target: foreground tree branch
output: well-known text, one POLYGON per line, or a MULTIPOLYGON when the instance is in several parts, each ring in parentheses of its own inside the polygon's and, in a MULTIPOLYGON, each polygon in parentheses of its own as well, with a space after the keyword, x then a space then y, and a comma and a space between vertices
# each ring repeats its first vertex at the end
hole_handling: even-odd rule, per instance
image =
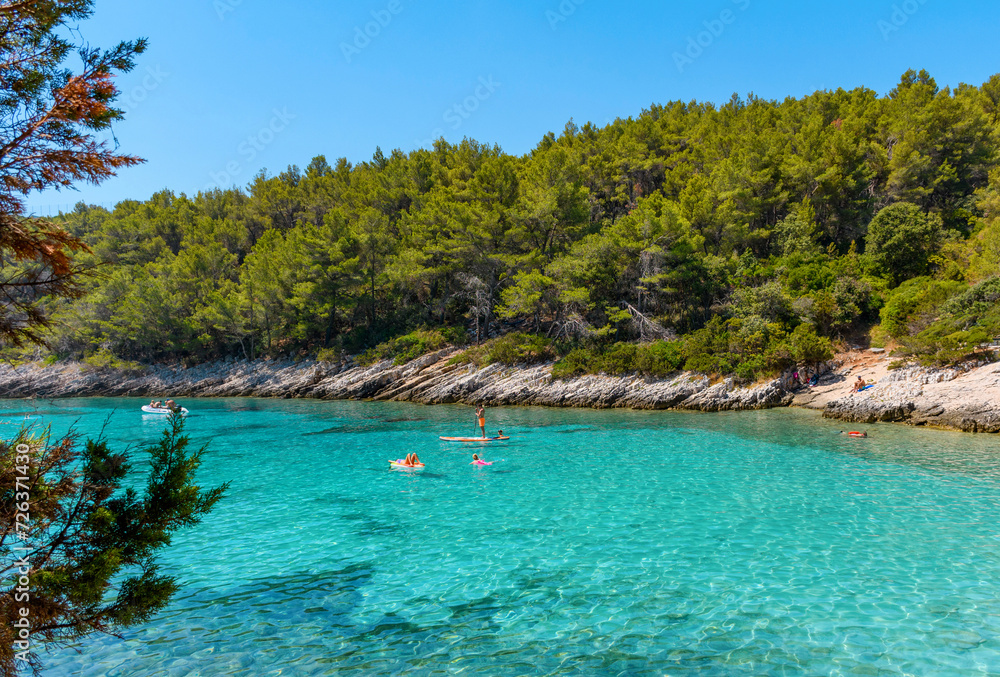
POLYGON ((158 575, 156 557, 177 530, 197 524, 223 495, 229 484, 203 491, 194 482, 204 448, 189 453, 182 417, 171 417, 159 443, 149 448, 151 466, 144 494, 124 487, 132 471, 127 453, 113 453, 103 439, 89 440, 81 448, 73 434, 54 444, 23 431, 13 440, 0 442, 0 677, 15 677, 27 665, 37 673, 42 667, 36 650, 39 642, 62 644, 96 632, 118 635, 122 629, 145 621, 167 604, 178 587, 173 577, 158 575), (16 621, 27 617, 30 647, 26 650, 16 621))
POLYGON ((138 157, 122 154, 96 135, 109 131, 114 122, 123 118, 122 111, 112 106, 119 93, 113 82, 114 75, 133 69, 135 56, 146 50, 145 39, 120 43, 108 51, 82 46, 76 48, 58 34, 60 28, 91 15, 93 0, 27 0, 0 5, 0 270, 5 271, 0 286, 0 343, 16 345, 42 342, 43 330, 50 322, 41 305, 45 298, 77 298, 83 293, 79 271, 71 265, 74 253, 87 249, 83 242, 50 222, 23 214, 25 197, 32 191, 68 188, 81 181, 96 184, 116 174, 117 170, 142 162, 138 157), (79 73, 66 69, 63 64, 74 51, 80 60, 79 73))

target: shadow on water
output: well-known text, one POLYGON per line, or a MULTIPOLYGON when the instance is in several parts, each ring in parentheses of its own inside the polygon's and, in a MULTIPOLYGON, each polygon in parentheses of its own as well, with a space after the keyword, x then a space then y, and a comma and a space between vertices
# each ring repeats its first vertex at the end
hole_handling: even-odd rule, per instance
POLYGON ((378 432, 378 428, 368 425, 343 425, 336 426, 319 431, 301 433, 303 437, 339 434, 364 434, 378 432))
POLYGON ((352 530, 357 534, 363 536, 393 534, 404 531, 399 525, 382 521, 374 518, 367 514, 361 512, 345 514, 341 516, 343 520, 356 523, 356 528, 352 530))

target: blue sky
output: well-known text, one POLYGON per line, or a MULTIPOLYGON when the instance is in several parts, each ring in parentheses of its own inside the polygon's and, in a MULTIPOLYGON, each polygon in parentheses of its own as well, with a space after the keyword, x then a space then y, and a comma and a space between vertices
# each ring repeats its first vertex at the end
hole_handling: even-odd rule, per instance
POLYGON ((127 118, 114 129, 121 150, 148 160, 97 187, 29 195, 28 209, 44 216, 81 201, 109 206, 125 198, 144 199, 163 188, 190 195, 215 186, 245 186, 262 167, 275 175, 292 163, 304 168, 316 154, 358 162, 370 159, 376 147, 409 151, 441 135, 454 143, 468 136, 520 155, 532 149, 547 131, 560 132, 568 119, 602 125, 618 117, 636 116, 650 104, 675 100, 725 102, 735 92, 771 99, 799 97, 816 90, 866 86, 885 94, 908 68, 927 69, 940 85, 980 84, 1000 69, 1000 3, 975 0, 955 4, 939 0, 800 2, 753 0, 666 1, 534 0, 514 3, 405 0, 292 0, 282 4, 258 0, 97 0, 93 17, 78 28, 92 46, 108 47, 122 39, 149 37, 150 45, 133 72, 118 79, 127 118))

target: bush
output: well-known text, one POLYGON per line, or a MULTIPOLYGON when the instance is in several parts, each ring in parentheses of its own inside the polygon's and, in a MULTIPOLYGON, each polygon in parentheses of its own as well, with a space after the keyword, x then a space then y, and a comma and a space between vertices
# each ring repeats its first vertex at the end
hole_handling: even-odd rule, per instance
POLYGON ((684 366, 685 358, 682 344, 677 341, 657 341, 650 344, 639 346, 635 360, 637 370, 647 375, 661 377, 666 376, 679 370, 684 366))
POLYGON ((956 281, 941 281, 926 277, 910 279, 892 292, 881 312, 881 326, 894 338, 901 338, 911 333, 911 323, 922 316, 931 316, 937 314, 946 300, 965 289, 966 285, 956 281))
POLYGON ((743 360, 736 368, 734 372, 735 376, 742 381, 747 382, 753 382, 761 375, 769 371, 765 358, 763 356, 757 355, 743 360))
POLYGON ((320 362, 339 363, 342 356, 342 350, 338 347, 334 347, 332 348, 320 349, 317 353, 316 360, 320 362))
POLYGON ((602 365, 602 371, 612 375, 620 375, 630 373, 637 371, 637 360, 638 348, 635 344, 627 343, 616 343, 608 348, 603 354, 602 365))
POLYGON ((986 280, 953 297, 941 306, 941 312, 946 314, 972 316, 982 316, 995 311, 1000 305, 1000 275, 986 280))
POLYGON ((83 361, 87 368, 97 370, 103 370, 108 369, 121 371, 130 374, 136 374, 144 372, 146 368, 137 362, 125 360, 117 357, 106 348, 102 348, 96 352, 84 358, 83 361))
POLYGON ((390 340, 362 353, 357 359, 358 365, 367 366, 383 360, 392 359, 394 364, 401 365, 423 355, 446 347, 450 345, 465 343, 466 335, 464 329, 447 327, 439 329, 421 329, 390 340))
POLYGON ((605 373, 615 375, 638 373, 658 377, 666 376, 677 371, 684 365, 685 359, 681 343, 661 340, 649 344, 615 343, 603 349, 573 348, 553 366, 553 378, 564 378, 584 374, 605 373))
POLYGON ((530 364, 546 361, 555 357, 555 353, 552 347, 552 341, 544 337, 520 332, 514 332, 488 342, 486 359, 487 363, 499 363, 507 365, 530 364))
POLYGON ((594 354, 590 349, 577 348, 572 350, 553 365, 552 372, 553 378, 562 379, 584 374, 597 373, 601 370, 601 361, 599 356, 594 354))
POLYGON ((811 325, 800 324, 792 333, 789 339, 792 359, 800 363, 816 363, 828 360, 833 357, 833 351, 831 343, 827 338, 818 336, 811 325))

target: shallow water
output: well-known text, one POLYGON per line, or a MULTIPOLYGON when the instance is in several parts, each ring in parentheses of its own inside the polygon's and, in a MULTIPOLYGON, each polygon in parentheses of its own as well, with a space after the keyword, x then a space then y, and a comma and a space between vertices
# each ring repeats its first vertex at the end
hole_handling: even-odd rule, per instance
MULTIPOLYGON (((228 495, 201 525, 178 535, 161 560, 183 586, 170 607, 147 625, 126 631, 126 641, 100 637, 44 655, 48 675, 328 675, 332 674, 607 675, 986 675, 1000 672, 1000 437, 868 425, 868 440, 837 435, 844 425, 794 410, 718 414, 509 408, 488 410, 488 431, 503 427, 511 442, 483 445, 441 443, 436 436, 474 433, 473 408, 377 403, 221 399, 185 401, 192 441, 210 444, 198 478, 203 487, 233 481, 228 495), (428 467, 422 471, 391 471, 386 461, 415 450, 428 467), (485 467, 468 465, 474 450, 495 464, 485 467)), ((17 422, 26 412, 42 416, 29 422, 94 435, 102 428, 116 448, 156 441, 164 426, 163 418, 140 415, 140 399, 80 399, 49 402, 0 401, 0 420, 17 422)))

